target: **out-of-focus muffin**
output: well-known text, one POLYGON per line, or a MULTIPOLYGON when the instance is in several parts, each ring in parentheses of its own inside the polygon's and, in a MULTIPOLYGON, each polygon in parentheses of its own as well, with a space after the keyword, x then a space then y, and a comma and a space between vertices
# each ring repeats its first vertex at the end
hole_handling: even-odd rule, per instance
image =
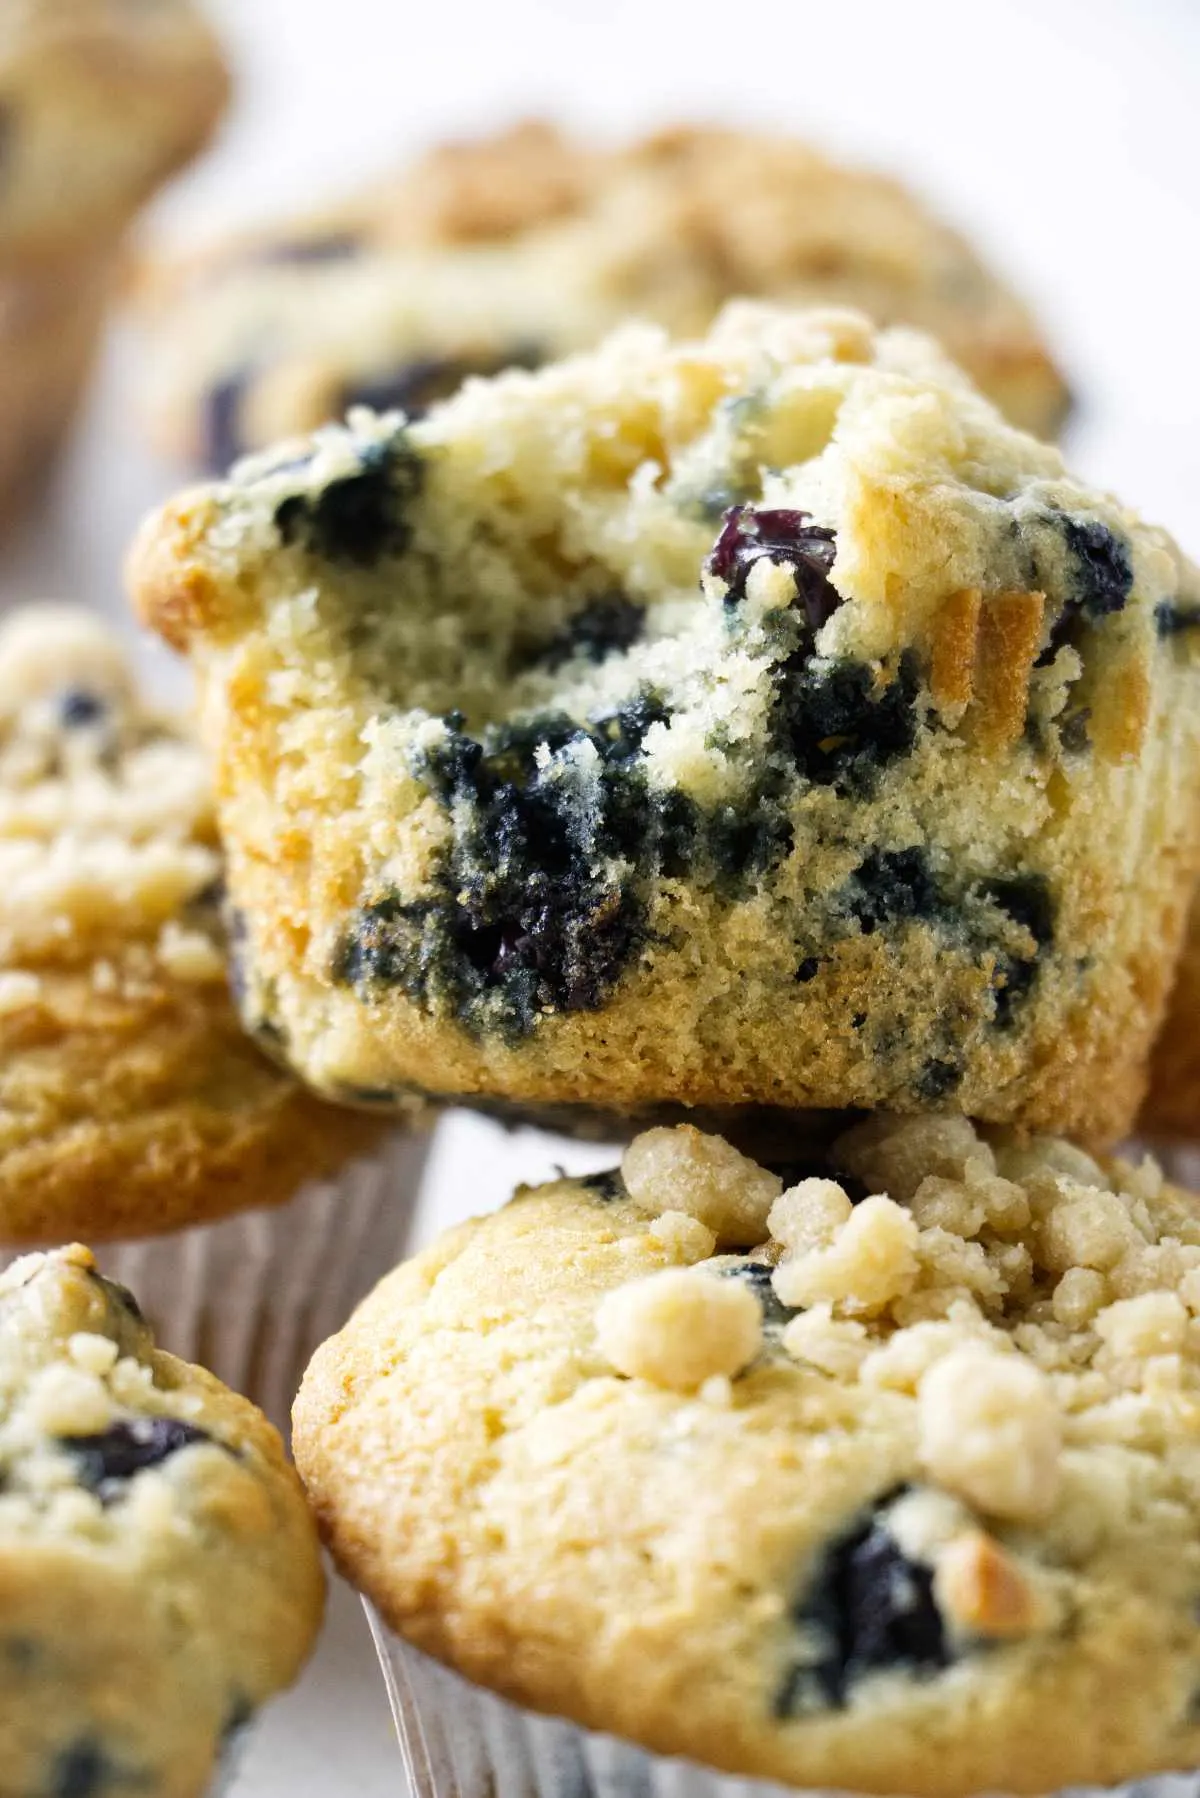
POLYGON ((116 274, 125 230, 143 200, 204 145, 222 114, 229 80, 219 46, 203 15, 186 0, 5 0, 0 12, 0 390, 0 530, 36 492, 70 423, 88 375, 116 274))
POLYGON ((1042 436, 1053 436, 1066 414, 1067 390, 1024 305, 959 236, 894 180, 828 161, 807 145, 784 137, 682 126, 618 149, 591 149, 544 124, 528 123, 480 142, 444 145, 395 177, 322 213, 274 226, 150 270, 145 289, 154 348, 147 404, 155 436, 171 452, 219 471, 239 454, 325 422, 356 402, 417 412, 473 374, 538 363, 592 344, 627 317, 649 318, 681 336, 703 332, 724 301, 739 295, 858 306, 882 323, 915 324, 935 335, 1013 422, 1042 436))

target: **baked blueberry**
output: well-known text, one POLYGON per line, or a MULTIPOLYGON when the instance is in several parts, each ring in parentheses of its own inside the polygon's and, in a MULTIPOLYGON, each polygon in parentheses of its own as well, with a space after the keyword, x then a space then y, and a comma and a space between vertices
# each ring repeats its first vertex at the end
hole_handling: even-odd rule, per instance
POLYGON ((816 1659, 805 1659, 788 1676, 776 1700, 779 1716, 789 1717, 817 1702, 841 1708, 849 1701, 858 1682, 874 1672, 898 1672, 915 1678, 942 1670, 951 1660, 945 1625, 934 1595, 932 1567, 910 1560, 894 1541, 878 1508, 821 1555, 814 1576, 794 1611, 795 1622, 818 1649, 816 1659))
POLYGON ((143 1471, 159 1466, 185 1447, 212 1441, 206 1431, 184 1421, 168 1417, 118 1419, 103 1432, 94 1435, 62 1437, 61 1445, 75 1463, 81 1484, 108 1503, 120 1495, 121 1488, 143 1471))

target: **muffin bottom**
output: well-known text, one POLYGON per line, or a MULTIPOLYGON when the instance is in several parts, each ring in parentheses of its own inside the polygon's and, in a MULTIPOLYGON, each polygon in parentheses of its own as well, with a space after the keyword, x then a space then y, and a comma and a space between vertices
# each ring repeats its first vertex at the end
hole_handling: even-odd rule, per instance
MULTIPOLYGON (((420 1798, 616 1798, 783 1798, 797 1789, 772 1782, 728 1775, 684 1760, 652 1754, 628 1742, 517 1706, 463 1679, 393 1634, 364 1600, 392 1710, 402 1755, 396 1790, 420 1798)), ((1110 1787, 1065 1788, 1076 1798, 1199 1798, 1200 1772, 1151 1776, 1110 1787)))

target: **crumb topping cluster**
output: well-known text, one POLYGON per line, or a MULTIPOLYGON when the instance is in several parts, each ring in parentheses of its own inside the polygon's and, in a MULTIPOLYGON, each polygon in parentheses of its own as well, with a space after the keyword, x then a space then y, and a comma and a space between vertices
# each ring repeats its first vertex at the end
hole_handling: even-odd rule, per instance
POLYGON ((963 1117, 871 1118, 839 1138, 825 1158, 840 1173, 785 1179, 690 1126, 652 1129, 631 1142, 621 1168, 629 1199, 654 1219, 651 1228, 685 1265, 646 1276, 606 1294, 596 1319, 600 1349, 617 1370, 683 1392, 737 1376, 763 1353, 836 1381, 914 1398, 919 1462, 932 1483, 988 1516, 1032 1524, 1054 1509, 1073 1450, 1099 1443, 1154 1447, 1169 1412, 1193 1418, 1200 1387, 1200 1219, 1148 1158, 1140 1167, 1101 1163, 1056 1139, 1021 1144, 997 1131, 985 1135, 963 1117))
POLYGON ((121 1528, 129 1525, 132 1505, 137 1525, 169 1531, 174 1500, 160 1480, 133 1477, 161 1468, 179 1449, 213 1442, 197 1420, 205 1411, 203 1392, 178 1385, 176 1363, 156 1353, 152 1336, 130 1293, 100 1275, 90 1250, 77 1245, 51 1253, 19 1258, 0 1278, 3 1339, 0 1345, 0 1535, 21 1534, 35 1529, 93 1541, 111 1540, 119 1497, 121 1528))
POLYGON ((217 939, 217 900, 221 867, 202 752, 174 726, 144 710, 137 700, 130 671, 119 644, 98 620, 74 609, 43 606, 15 616, 0 632, 0 885, 6 897, 0 928, 0 1014, 36 1000, 41 968, 90 962, 97 991, 124 989, 141 977, 207 982, 224 978, 224 963, 217 939))

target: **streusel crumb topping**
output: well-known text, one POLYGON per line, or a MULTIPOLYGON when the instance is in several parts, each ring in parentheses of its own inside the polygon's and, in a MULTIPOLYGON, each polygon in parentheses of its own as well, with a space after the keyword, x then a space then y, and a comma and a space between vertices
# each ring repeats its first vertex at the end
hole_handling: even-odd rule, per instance
POLYGON ((841 1135, 825 1158, 841 1175, 806 1174, 789 1185, 720 1139, 686 1126, 648 1130, 629 1145, 621 1168, 626 1190, 674 1259, 695 1264, 642 1278, 605 1295, 597 1315, 599 1346, 615 1368, 670 1389, 694 1390, 713 1375, 735 1376, 759 1353, 786 1356, 798 1366, 839 1381, 916 1398, 919 1462, 938 1487, 994 1518, 1034 1522, 1054 1507, 1072 1449, 1095 1442, 1137 1443, 1156 1430, 1155 1409, 1169 1393, 1190 1409, 1200 1394, 1200 1219, 1148 1159, 1140 1167, 1100 1162, 1057 1140, 1019 1142, 956 1117, 876 1117, 841 1135), (717 1259, 704 1262, 705 1238, 688 1241, 684 1220, 693 1220, 715 1239, 717 1259), (783 1326, 762 1336, 769 1317, 783 1326), (741 1271, 751 1283, 718 1276, 741 1271))
POLYGON ((38 964, 81 962, 115 939, 123 945, 116 985, 154 976, 157 964, 178 979, 206 982, 224 977, 224 961, 216 945, 216 891, 220 869, 206 768, 200 750, 173 724, 140 705, 121 646, 99 620, 73 608, 40 606, 12 617, 0 633, 0 892, 0 963, 5 964, 0 1009, 11 1009, 35 998, 38 964))

